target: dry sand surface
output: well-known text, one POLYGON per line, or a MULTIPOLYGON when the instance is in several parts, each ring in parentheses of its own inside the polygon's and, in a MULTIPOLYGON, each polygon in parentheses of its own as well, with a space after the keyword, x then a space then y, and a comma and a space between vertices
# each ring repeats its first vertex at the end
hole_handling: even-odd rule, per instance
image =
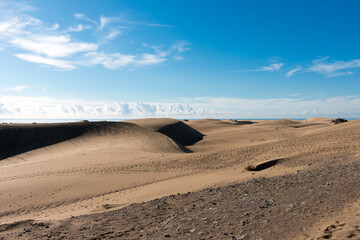
POLYGON ((0 239, 211 239, 360 239, 360 119, 335 125, 327 118, 313 118, 301 121, 284 120, 260 120, 256 121, 218 120, 212 119, 181 121, 170 119, 144 119, 121 122, 86 122, 55 124, 1 124, 0 132, 0 239))

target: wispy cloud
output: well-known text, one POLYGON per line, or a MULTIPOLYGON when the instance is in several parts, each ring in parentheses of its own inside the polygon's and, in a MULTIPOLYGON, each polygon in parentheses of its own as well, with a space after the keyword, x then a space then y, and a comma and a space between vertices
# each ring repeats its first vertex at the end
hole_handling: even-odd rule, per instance
POLYGON ((154 49, 157 55, 161 57, 165 57, 170 55, 175 52, 176 53, 180 53, 191 50, 190 45, 190 43, 186 41, 179 41, 175 43, 167 50, 164 49, 164 45, 156 46, 149 46, 148 44, 144 43, 142 44, 146 47, 148 47, 154 49))
POLYGON ((130 25, 142 25, 154 27, 175 27, 172 25, 155 23, 144 22, 132 20, 130 20, 127 18, 123 16, 117 17, 109 17, 101 16, 99 22, 99 28, 102 29, 107 25, 111 24, 112 23, 120 23, 130 25))
POLYGON ((73 27, 69 27, 67 31, 68 32, 80 32, 91 28, 91 26, 90 25, 86 25, 78 24, 77 26, 73 27))
POLYGON ((11 50, 16 50, 13 54, 17 58, 43 66, 63 70, 72 70, 80 66, 91 66, 95 64, 101 64, 107 68, 116 69, 126 66, 140 66, 156 64, 172 59, 170 54, 178 54, 187 50, 185 46, 189 44, 180 41, 173 44, 171 48, 159 51, 154 49, 137 54, 122 53, 114 50, 114 47, 109 48, 105 46, 112 40, 124 34, 122 30, 126 27, 120 25, 121 23, 132 24, 139 24, 119 17, 107 17, 101 16, 98 22, 81 13, 74 13, 75 20, 86 22, 86 24, 74 24, 69 27, 60 27, 58 23, 46 23, 30 15, 32 8, 26 5, 10 4, 0 5, 0 44, 5 46, 11 50), (73 38, 73 34, 87 30, 93 28, 93 33, 90 37, 101 35, 97 41, 81 40, 73 38), (102 49, 112 49, 112 52, 108 52, 102 49), (111 24, 116 22, 116 27, 111 24))
POLYGON ((129 55, 118 53, 108 54, 101 52, 90 52, 86 54, 87 59, 84 63, 85 66, 91 64, 93 65, 100 64, 107 68, 112 69, 116 69, 125 67, 130 66, 136 66, 151 65, 160 63, 166 61, 171 54, 176 53, 180 53, 190 49, 188 48, 189 42, 181 41, 174 44, 168 49, 165 50, 163 46, 159 47, 155 47, 155 53, 153 54, 146 53, 134 55, 129 55))
POLYGON ((292 93, 294 94, 290 94, 287 96, 292 97, 299 96, 303 94, 301 93, 292 93))
POLYGON ((59 27, 60 27, 58 23, 55 23, 51 28, 50 26, 49 30, 52 31, 59 29, 59 27))
MULTIPOLYGON (((302 66, 298 65, 291 67, 291 64, 285 73, 285 77, 290 77, 296 74, 301 74, 310 72, 320 74, 330 78, 333 77, 349 75, 356 73, 356 69, 360 69, 360 59, 355 59, 347 61, 341 61, 331 60, 327 57, 322 58, 313 60, 311 64, 307 66, 302 66)), ((272 72, 281 70, 285 64, 281 63, 275 63, 268 66, 264 66, 259 68, 245 70, 229 71, 232 72, 263 72, 268 71, 272 72)))
POLYGON ((289 76, 295 75, 293 74, 301 70, 303 68, 300 66, 298 66, 290 70, 286 73, 286 77, 291 77, 289 76))
POLYGON ((80 52, 84 52, 93 51, 97 49, 98 45, 92 43, 82 42, 75 42, 71 40, 70 36, 66 35, 43 35, 33 34, 26 37, 14 37, 10 42, 15 46, 34 53, 39 54, 45 55, 49 57, 66 57, 80 52))
POLYGON ((83 20, 93 24, 98 25, 99 23, 85 16, 85 14, 80 13, 76 13, 72 15, 76 18, 75 19, 79 20, 83 20))
POLYGON ((2 91, 7 92, 21 92, 25 90, 26 89, 30 88, 30 86, 24 85, 19 85, 21 86, 17 86, 8 88, 3 88, 2 91))
POLYGON ((114 29, 111 29, 109 34, 105 36, 106 41, 107 40, 111 40, 115 38, 123 33, 120 29, 116 28, 112 28, 114 29))
POLYGON ((100 19, 100 29, 103 29, 105 26, 106 25, 113 22, 118 21, 119 21, 119 18, 113 18, 101 16, 100 19))
POLYGON ((264 66, 259 68, 253 69, 244 70, 240 70, 230 71, 233 72, 262 72, 271 71, 271 72, 275 71, 279 71, 284 65, 284 63, 275 63, 273 64, 272 64, 268 66, 264 66))
POLYGON ((144 23, 144 25, 156 27, 170 27, 171 28, 175 26, 172 25, 164 24, 150 23, 144 23))
POLYGON ((334 77, 338 76, 351 75, 355 73, 353 72, 350 71, 346 72, 339 72, 331 74, 328 74, 327 77, 334 77))
POLYGON ((360 59, 355 59, 348 61, 329 61, 329 56, 324 58, 313 60, 313 61, 312 65, 306 69, 309 72, 313 72, 324 75, 328 77, 332 77, 344 75, 349 75, 354 73, 351 71, 343 71, 345 70, 359 68, 360 66, 360 59))
POLYGON ((177 61, 183 60, 183 57, 179 56, 174 56, 173 59, 177 61))
POLYGON ((61 60, 52 58, 45 57, 37 55, 27 54, 15 54, 15 56, 23 60, 34 63, 40 64, 45 67, 53 67, 57 69, 64 70, 72 70, 76 68, 76 66, 70 62, 65 60, 61 60))
POLYGON ((285 64, 281 63, 277 63, 273 64, 269 65, 271 66, 266 66, 259 69, 257 70, 260 71, 277 71, 281 69, 281 67, 285 64))

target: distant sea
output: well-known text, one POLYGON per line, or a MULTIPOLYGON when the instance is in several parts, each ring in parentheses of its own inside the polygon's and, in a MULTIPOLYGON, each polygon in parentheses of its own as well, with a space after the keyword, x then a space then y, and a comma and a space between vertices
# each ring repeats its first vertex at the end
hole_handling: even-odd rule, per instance
MULTIPOLYGON (((85 120, 83 119, 0 119, 0 123, 47 123, 51 123, 70 122, 76 122, 85 120)), ((233 120, 272 120, 285 119, 283 118, 258 118, 250 119, 252 118, 247 119, 243 118, 238 118, 240 119, 233 118, 233 120)), ((129 119, 88 119, 86 120, 93 121, 120 121, 131 120, 129 119)), ((304 120, 308 118, 291 118, 289 119, 296 120, 304 120)), ((349 120, 355 120, 359 118, 357 118, 345 118, 349 120)), ((201 120, 199 119, 194 119, 188 118, 188 120, 201 120)), ((226 120, 224 119, 218 119, 221 120, 226 120)), ((178 119, 181 120, 185 120, 183 119, 178 119)))

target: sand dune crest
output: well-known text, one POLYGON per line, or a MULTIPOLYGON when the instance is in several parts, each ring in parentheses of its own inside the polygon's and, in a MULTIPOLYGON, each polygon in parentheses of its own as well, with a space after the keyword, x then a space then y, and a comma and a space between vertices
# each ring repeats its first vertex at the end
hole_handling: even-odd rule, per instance
POLYGON ((126 121, 129 122, 134 123, 145 128, 155 131, 159 132, 171 138, 181 144, 185 146, 193 145, 197 142, 202 140, 204 135, 198 131, 184 123, 180 121, 174 119, 166 118, 160 118, 154 119, 148 118, 150 119, 141 119, 126 121))

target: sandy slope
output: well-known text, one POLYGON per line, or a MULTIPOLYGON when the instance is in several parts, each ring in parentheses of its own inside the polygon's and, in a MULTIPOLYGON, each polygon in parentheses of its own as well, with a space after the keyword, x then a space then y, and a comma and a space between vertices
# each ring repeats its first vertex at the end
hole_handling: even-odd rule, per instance
MULTIPOLYGON (((170 196, 144 203, 135 204, 122 209, 105 213, 77 217, 57 222, 46 222, 42 223, 29 221, 0 227, 6 229, 8 239, 19 237, 35 239, 49 237, 57 239, 210 239, 289 239, 295 238, 302 239, 312 239, 308 231, 319 220, 330 217, 342 210, 344 206, 360 197, 360 190, 357 186, 360 179, 360 162, 345 164, 340 164, 333 162, 324 167, 300 171, 292 174, 269 178, 259 178, 223 187, 206 189, 198 192, 170 196)), ((333 230, 348 227, 354 239, 359 236, 354 226, 351 230, 350 222, 345 223, 341 221, 329 230, 338 234, 336 239, 346 239, 347 235, 333 230)), ((325 233, 320 233, 317 237, 326 237, 325 233)))
MULTIPOLYGON (((314 118, 302 121, 283 120, 267 121, 246 121, 205 119, 201 120, 179 121, 172 119, 145 119, 114 123, 110 122, 54 124, 16 124, 0 126, 0 151, 2 158, 0 162, 0 224, 29 219, 40 221, 53 219, 58 220, 85 214, 99 213, 121 208, 133 203, 146 201, 172 194, 183 193, 216 186, 224 186, 260 177, 274 177, 302 171, 320 169, 329 162, 333 164, 357 161, 360 156, 360 120, 335 125, 330 123, 330 119, 314 118), (245 168, 250 165, 263 171, 249 172, 245 168)), ((338 200, 348 203, 355 200, 346 196, 338 200)), ((322 218, 314 218, 313 224, 322 218)), ((7 230, 0 234, 9 234, 7 230)))

